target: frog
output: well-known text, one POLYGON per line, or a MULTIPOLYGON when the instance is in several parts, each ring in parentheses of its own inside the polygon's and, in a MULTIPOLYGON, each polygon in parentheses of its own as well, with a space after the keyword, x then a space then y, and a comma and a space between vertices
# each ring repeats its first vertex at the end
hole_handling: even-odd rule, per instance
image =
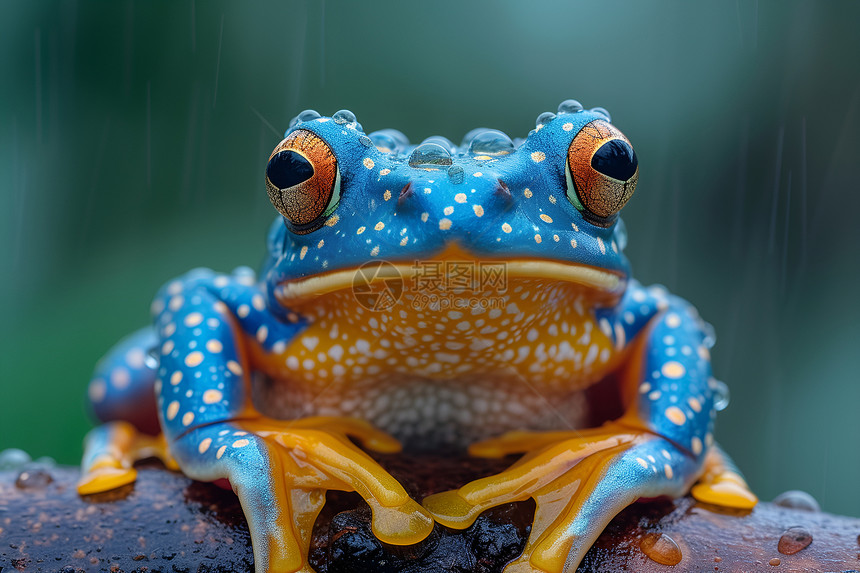
POLYGON ((267 161, 264 179, 267 196, 278 213, 268 233, 267 257, 258 274, 244 266, 228 274, 198 268, 162 286, 151 305, 152 324, 121 341, 97 366, 87 392, 99 425, 86 436, 79 492, 85 496, 134 483, 136 461, 154 456, 193 479, 224 484, 237 494, 250 529, 257 573, 311 571, 307 558, 312 528, 329 490, 356 491, 370 507, 372 532, 383 543, 406 546, 424 540, 436 525, 465 530, 487 509, 532 498, 536 510, 524 551, 506 566, 505 573, 574 571, 608 521, 636 500, 691 495, 703 503, 750 510, 758 501, 734 464, 714 441, 714 422, 727 391, 711 370, 712 331, 692 305, 658 285, 645 287, 632 277, 620 211, 636 190, 640 167, 631 142, 612 122, 609 111, 565 99, 554 112, 543 112, 525 138, 512 139, 498 129, 472 129, 459 146, 439 135, 415 144, 394 128, 366 133, 352 112, 343 109, 327 117, 309 109, 297 115, 267 161), (416 500, 368 452, 396 453, 404 449, 416 452, 455 451, 486 458, 518 457, 504 471, 416 500))

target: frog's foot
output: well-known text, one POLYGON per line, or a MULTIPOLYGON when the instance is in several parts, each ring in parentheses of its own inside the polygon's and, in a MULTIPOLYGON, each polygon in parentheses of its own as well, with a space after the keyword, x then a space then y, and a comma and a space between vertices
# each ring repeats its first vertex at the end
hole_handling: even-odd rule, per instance
POLYGON ((97 427, 90 431, 85 439, 85 452, 82 463, 82 476, 77 485, 78 494, 85 495, 108 491, 135 482, 136 472, 133 465, 137 460, 154 457, 160 459, 169 469, 176 470, 178 466, 168 452, 163 434, 156 437, 140 433, 128 422, 116 421, 97 427))
POLYGON ((676 496, 683 494, 695 478, 698 465, 692 457, 661 437, 640 430, 611 423, 592 430, 542 433, 516 432, 475 445, 469 450, 474 456, 495 457, 526 451, 523 457, 502 473, 472 482, 456 490, 428 496, 422 503, 440 524, 459 529, 467 527, 486 509, 506 503, 534 498, 536 507, 532 530, 522 555, 506 568, 506 573, 533 571, 555 572, 574 571, 595 539, 614 516, 640 497, 676 496))
POLYGON ((744 479, 731 460, 719 446, 713 446, 706 455, 704 472, 699 481, 692 489, 691 493, 696 500, 702 502, 730 508, 743 509, 751 509, 757 504, 758 499, 751 491, 744 479))
POLYGON ((433 520, 425 509, 409 497, 401 485, 377 463, 348 439, 350 435, 368 448, 384 452, 396 452, 401 448, 397 441, 363 421, 345 418, 314 417, 299 420, 281 421, 266 419, 242 420, 199 427, 177 441, 174 450, 184 472, 192 478, 208 481, 226 477, 238 496, 249 524, 258 572, 281 572, 308 571, 307 556, 314 522, 324 503, 326 490, 356 491, 372 508, 372 531, 382 542, 399 545, 413 544, 423 539, 433 530, 433 520))

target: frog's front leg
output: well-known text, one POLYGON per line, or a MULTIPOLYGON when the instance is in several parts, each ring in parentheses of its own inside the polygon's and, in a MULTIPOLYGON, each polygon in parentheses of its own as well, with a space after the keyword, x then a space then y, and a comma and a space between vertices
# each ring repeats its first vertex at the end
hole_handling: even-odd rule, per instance
POLYGON ((251 403, 250 375, 254 366, 252 356, 286 344, 304 325, 279 320, 266 304, 262 291, 245 279, 197 273, 165 288, 156 325, 162 337, 159 377, 162 382, 156 385, 160 418, 172 453, 184 473, 193 478, 206 481, 227 479, 239 497, 250 527, 258 571, 290 572, 307 569, 306 557, 313 523, 329 489, 358 492, 373 509, 373 530, 382 541, 395 544, 413 543, 429 535, 434 522, 424 509, 409 497, 398 482, 346 437, 352 436, 369 448, 390 452, 400 449, 396 440, 359 420, 316 417, 283 422, 260 416, 251 403))
POLYGON ((533 498, 537 504, 532 531, 522 556, 510 564, 505 572, 534 571, 557 572, 575 570, 591 545, 612 518, 636 499, 683 495, 702 474, 706 455, 712 456, 707 477, 711 483, 700 484, 706 492, 714 493, 708 501, 739 507, 751 507, 756 501, 738 474, 721 458, 708 453, 711 445, 715 395, 703 324, 692 307, 681 299, 664 296, 660 290, 650 292, 634 284, 616 315, 602 317, 610 324, 603 325, 619 346, 632 339, 623 371, 619 372, 626 411, 620 419, 590 430, 547 432, 515 432, 472 446, 471 454, 492 457, 527 452, 506 472, 467 484, 458 490, 429 496, 423 502, 439 523, 456 528, 468 527, 484 509, 505 503, 533 498), (714 483, 732 484, 714 492, 714 483))

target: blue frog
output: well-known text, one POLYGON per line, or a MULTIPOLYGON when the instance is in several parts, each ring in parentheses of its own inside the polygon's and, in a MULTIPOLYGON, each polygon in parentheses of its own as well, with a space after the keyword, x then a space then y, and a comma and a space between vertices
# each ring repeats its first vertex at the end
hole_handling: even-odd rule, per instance
POLYGON ((612 123, 607 111, 566 100, 555 113, 542 113, 527 138, 514 141, 498 130, 473 129, 459 147, 437 135, 414 146, 396 129, 366 133, 346 109, 325 118, 310 110, 300 113, 270 156, 265 175, 266 192, 279 214, 268 235, 268 258, 259 276, 244 268, 227 275, 199 268, 163 286, 152 304, 153 325, 124 340, 99 364, 88 391, 101 425, 88 434, 79 491, 88 495, 135 481, 134 461, 153 454, 196 480, 228 482, 239 497, 249 523, 258 571, 305 571, 312 526, 329 490, 356 491, 371 506, 373 533, 384 543, 403 545, 424 540, 436 523, 462 530, 488 507, 533 498, 537 508, 525 551, 505 571, 573 571, 600 532, 617 513, 637 499, 693 493, 699 500, 731 507, 751 508, 757 500, 713 439, 713 424, 724 389, 711 375, 709 329, 690 304, 658 287, 644 287, 631 278, 620 211, 633 194, 639 175, 638 160, 628 139, 612 123), (472 456, 523 455, 508 470, 420 500, 412 500, 400 484, 361 448, 394 453, 402 447, 417 451, 467 449, 472 456), (605 415, 610 400, 618 415, 605 415))

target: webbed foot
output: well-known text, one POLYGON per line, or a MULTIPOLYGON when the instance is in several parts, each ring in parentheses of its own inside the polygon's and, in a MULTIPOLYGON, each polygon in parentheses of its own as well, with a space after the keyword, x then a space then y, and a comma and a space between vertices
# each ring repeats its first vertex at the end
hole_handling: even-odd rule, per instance
POLYGON ((135 482, 137 473, 133 466, 136 461, 152 457, 160 459, 168 469, 177 470, 178 466, 169 453, 163 435, 151 436, 140 433, 128 422, 116 421, 99 426, 90 431, 85 438, 85 452, 82 463, 82 476, 77 485, 78 494, 87 495, 108 491, 135 482))
POLYGON ((697 501, 730 508, 741 509, 751 509, 757 504, 758 499, 752 492, 742 476, 728 456, 716 444, 706 454, 704 466, 705 470, 699 481, 691 490, 691 494, 697 501))
POLYGON ((610 422, 599 428, 581 431, 547 432, 515 432, 474 445, 470 450, 471 454, 486 457, 500 457, 513 453, 528 452, 505 472, 469 483, 458 490, 431 495, 424 499, 423 504, 440 524, 459 529, 470 526, 482 511, 505 503, 533 498, 536 504, 532 531, 522 555, 505 569, 506 573, 525 571, 561 572, 574 570, 599 534, 616 514, 640 497, 657 497, 663 495, 681 496, 694 480, 698 466, 689 454, 678 449, 670 442, 652 433, 610 422))
POLYGON ((432 530, 434 523, 428 512, 410 497, 399 483, 377 463, 348 439, 354 437, 367 448, 384 452, 399 452, 400 444, 391 437, 360 420, 345 418, 313 417, 290 421, 263 419, 236 421, 201 427, 180 439, 176 451, 184 472, 193 478, 209 481, 226 477, 239 497, 250 527, 258 571, 282 572, 309 571, 307 557, 314 521, 324 504, 326 490, 356 491, 372 508, 372 531, 382 542, 398 545, 412 544, 424 539, 432 530))

